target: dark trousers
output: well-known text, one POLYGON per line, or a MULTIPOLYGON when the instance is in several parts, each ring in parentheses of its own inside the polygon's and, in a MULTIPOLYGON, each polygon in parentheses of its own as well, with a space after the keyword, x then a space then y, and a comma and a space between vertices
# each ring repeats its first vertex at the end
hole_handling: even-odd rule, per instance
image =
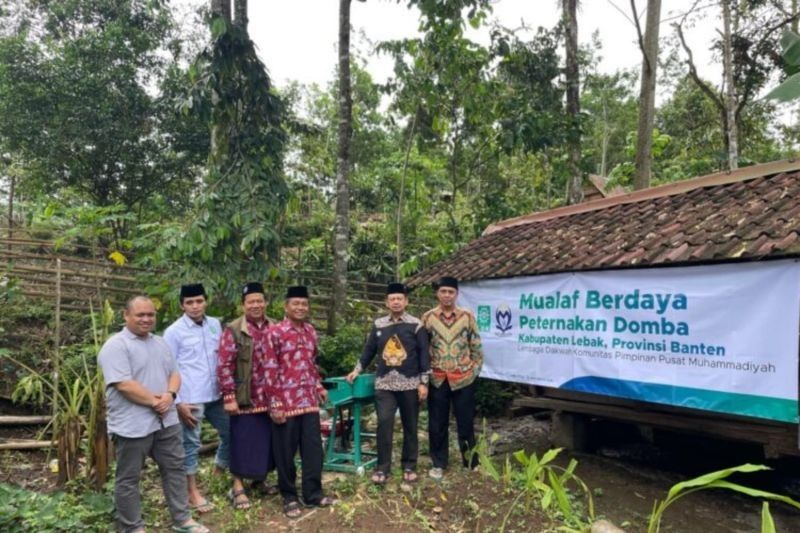
POLYGON ((389 475, 391 466, 392 446, 395 413, 399 407, 403 431, 403 443, 401 459, 401 463, 404 470, 415 470, 418 456, 418 441, 417 432, 419 407, 417 390, 397 391, 375 390, 375 396, 376 408, 378 420, 377 437, 378 456, 376 469, 389 475))
POLYGON ((430 453, 434 467, 447 468, 448 464, 449 438, 449 410, 452 403, 456 421, 459 448, 461 452, 463 465, 472 468, 478 465, 478 457, 473 454, 469 457, 476 444, 473 421, 475 412, 475 392, 476 382, 455 391, 451 389, 449 384, 446 380, 441 386, 437 387, 432 385, 429 389, 428 405, 429 417, 429 437, 430 453))
POLYGON ((313 412, 287 418, 286 422, 282 424, 272 424, 272 436, 273 454, 278 475, 278 483, 279 489, 285 502, 297 501, 295 454, 299 448, 301 460, 302 476, 302 494, 304 503, 308 505, 317 505, 323 497, 321 480, 323 461, 323 454, 319 413, 313 412))

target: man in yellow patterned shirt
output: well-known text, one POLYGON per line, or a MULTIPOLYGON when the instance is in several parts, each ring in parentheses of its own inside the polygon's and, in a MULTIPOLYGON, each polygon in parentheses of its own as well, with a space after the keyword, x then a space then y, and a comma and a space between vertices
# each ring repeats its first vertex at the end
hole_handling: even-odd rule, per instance
POLYGON ((448 433, 450 404, 452 403, 456 420, 458 441, 464 467, 474 468, 478 463, 478 458, 471 453, 475 445, 474 424, 476 379, 483 363, 483 352, 475 318, 471 312, 456 306, 458 291, 458 279, 451 277, 443 277, 434 286, 439 305, 423 314, 421 320, 430 335, 429 348, 431 368, 430 390, 428 398, 430 454, 434 465, 429 472, 430 477, 437 480, 442 478, 444 470, 448 465, 448 433))

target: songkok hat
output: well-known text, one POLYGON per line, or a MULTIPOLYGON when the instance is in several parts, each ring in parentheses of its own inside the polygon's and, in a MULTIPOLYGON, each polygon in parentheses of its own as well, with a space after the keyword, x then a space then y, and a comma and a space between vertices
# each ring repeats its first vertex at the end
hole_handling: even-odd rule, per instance
POLYGON ((393 294, 407 294, 407 287, 402 283, 392 282, 387 285, 387 290, 386 292, 387 296, 393 294))
POLYGON ((453 277, 444 276, 439 279, 434 285, 435 291, 442 287, 449 287, 458 290, 458 279, 453 277))
POLYGON ((198 296, 206 296, 205 290, 202 284, 186 284, 181 286, 179 296, 181 303, 184 298, 188 298, 198 296))
POLYGON ((309 299, 309 292, 307 286, 291 286, 287 288, 286 298, 287 300, 293 298, 302 298, 309 299))
POLYGON ((265 294, 264 288, 262 284, 258 282, 248 282, 243 286, 242 291, 242 301, 247 295, 255 293, 265 294))

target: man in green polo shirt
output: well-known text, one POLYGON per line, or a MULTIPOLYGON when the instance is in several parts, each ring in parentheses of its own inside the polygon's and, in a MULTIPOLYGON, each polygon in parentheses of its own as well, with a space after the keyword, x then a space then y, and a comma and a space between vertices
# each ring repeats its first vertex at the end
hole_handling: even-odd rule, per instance
POLYGON ((475 318, 471 312, 456 306, 458 291, 458 279, 451 277, 443 277, 434 286, 436 297, 439 305, 423 314, 421 319, 430 336, 429 350, 431 365, 431 385, 428 398, 429 422, 429 444, 433 466, 429 472, 430 477, 437 480, 442 478, 444 469, 448 466, 448 442, 449 412, 451 402, 456 419, 458 440, 464 467, 475 468, 478 460, 472 452, 475 446, 474 423, 476 378, 479 374, 483 361, 483 352, 475 318))

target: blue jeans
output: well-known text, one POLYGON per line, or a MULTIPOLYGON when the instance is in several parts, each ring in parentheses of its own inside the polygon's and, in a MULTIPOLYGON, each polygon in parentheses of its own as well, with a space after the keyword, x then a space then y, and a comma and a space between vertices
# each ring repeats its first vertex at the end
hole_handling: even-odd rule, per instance
POLYGON ((215 464, 222 469, 227 469, 229 465, 229 416, 224 410, 222 398, 212 402, 193 404, 196 409, 191 413, 199 420, 193 429, 183 425, 183 444, 185 453, 184 466, 187 475, 195 475, 198 470, 198 453, 201 443, 201 424, 203 419, 207 419, 218 432, 220 443, 216 453, 215 464))

